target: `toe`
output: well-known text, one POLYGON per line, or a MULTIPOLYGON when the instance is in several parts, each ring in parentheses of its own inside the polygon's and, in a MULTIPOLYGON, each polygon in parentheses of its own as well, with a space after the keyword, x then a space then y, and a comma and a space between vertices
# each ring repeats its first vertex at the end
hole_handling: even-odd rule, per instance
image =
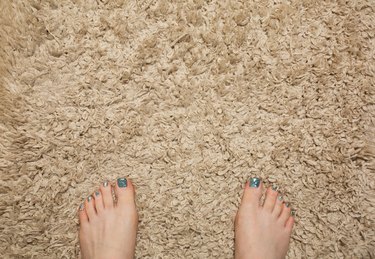
MULTIPOLYGON (((278 194, 272 213, 277 219, 279 217, 281 212, 282 212, 283 206, 284 206, 283 197, 279 194, 278 194)), ((287 203, 285 203, 285 207, 286 205, 288 208, 289 204, 287 203)))
POLYGON ((96 213, 95 206, 95 202, 92 196, 90 195, 85 201, 85 208, 89 221, 93 219, 94 217, 95 219, 96 213))
POLYGON ((248 182, 247 180, 242 198, 241 206, 242 205, 253 205, 257 207, 259 207, 262 194, 263 184, 259 177, 253 177, 248 182))
POLYGON ((115 191, 117 198, 117 206, 121 207, 127 204, 134 204, 134 200, 135 194, 134 187, 132 183, 129 179, 125 178, 118 178, 116 182, 115 191))
POLYGON ((98 214, 99 214, 103 211, 104 207, 103 199, 103 195, 102 195, 100 190, 96 190, 93 195, 93 196, 95 200, 95 207, 98 214))
POLYGON ((79 213, 78 211, 79 217, 79 221, 81 225, 88 223, 88 218, 87 214, 85 210, 84 204, 82 203, 79 208, 79 213))
POLYGON ((106 209, 113 208, 114 204, 112 193, 112 189, 111 185, 108 181, 104 181, 102 185, 100 187, 100 191, 102 196, 104 208, 106 209))
POLYGON ((291 233, 294 225, 294 217, 290 216, 286 222, 286 226, 285 226, 287 231, 289 232, 287 233, 291 233))
POLYGON ((266 211, 271 212, 272 212, 275 206, 276 200, 278 196, 278 191, 277 193, 276 189, 270 187, 267 189, 265 201, 263 206, 266 211))
POLYGON ((287 220, 289 219, 290 215, 291 209, 284 204, 282 210, 281 214, 280 215, 279 220, 281 223, 281 224, 285 226, 287 220))

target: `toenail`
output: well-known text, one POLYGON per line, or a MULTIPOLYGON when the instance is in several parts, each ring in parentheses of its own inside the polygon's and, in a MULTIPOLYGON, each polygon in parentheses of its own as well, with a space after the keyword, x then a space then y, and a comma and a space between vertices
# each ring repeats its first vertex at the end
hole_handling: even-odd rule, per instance
POLYGON ((288 207, 289 207, 289 203, 285 203, 285 206, 288 207))
POLYGON ((88 203, 89 202, 92 200, 92 196, 89 196, 87 199, 88 203))
POLYGON ((281 201, 283 200, 283 196, 279 195, 281 196, 278 196, 278 200, 281 201))
POLYGON ((258 177, 254 177, 250 179, 250 187, 253 187, 258 188, 260 184, 260 179, 258 177))
POLYGON ((108 181, 104 181, 103 184, 104 187, 107 187, 108 185, 108 181))
POLYGON ((277 191, 277 186, 275 185, 273 185, 272 188, 273 191, 277 191))
POLYGON ((117 183, 120 188, 124 188, 127 187, 127 179, 125 178, 118 178, 117 181, 117 183))
POLYGON ((95 191, 95 196, 99 196, 100 194, 100 192, 99 191, 95 191))
POLYGON ((296 215, 296 211, 295 210, 291 210, 291 215, 294 216, 296 215))
POLYGON ((82 204, 79 206, 79 210, 82 211, 84 208, 84 204, 82 204))

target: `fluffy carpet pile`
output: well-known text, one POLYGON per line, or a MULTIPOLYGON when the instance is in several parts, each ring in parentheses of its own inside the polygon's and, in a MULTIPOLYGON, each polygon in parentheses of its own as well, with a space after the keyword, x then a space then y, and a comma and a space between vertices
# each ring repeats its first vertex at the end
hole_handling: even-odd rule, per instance
POLYGON ((218 1, 191 0, 187 1, 65 0, 2 0, 0 4, 0 135, 0 252, 2 258, 75 258, 79 256, 76 215, 78 206, 105 179, 113 180, 120 176, 129 177, 136 186, 140 220, 136 252, 136 258, 233 258, 233 219, 240 201, 243 185, 250 176, 258 175, 269 185, 275 182, 296 212, 296 222, 288 258, 373 258, 375 243, 374 195, 375 117, 375 1, 300 1, 296 0, 218 1))

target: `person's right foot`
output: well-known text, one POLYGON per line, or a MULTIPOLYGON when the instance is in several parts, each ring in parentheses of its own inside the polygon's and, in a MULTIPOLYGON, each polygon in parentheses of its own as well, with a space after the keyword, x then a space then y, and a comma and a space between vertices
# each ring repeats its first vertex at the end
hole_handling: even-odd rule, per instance
POLYGON ((237 213, 235 221, 235 259, 284 259, 287 253, 291 234, 294 223, 294 219, 290 214, 291 210, 286 205, 277 191, 270 188, 267 189, 266 197, 263 207, 260 203, 262 193, 263 185, 259 178, 252 178, 246 184, 241 204, 237 213))

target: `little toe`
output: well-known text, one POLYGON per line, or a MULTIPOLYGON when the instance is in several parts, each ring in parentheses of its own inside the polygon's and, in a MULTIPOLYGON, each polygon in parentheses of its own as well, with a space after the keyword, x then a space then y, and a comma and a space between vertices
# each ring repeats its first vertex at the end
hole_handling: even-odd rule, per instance
POLYGON ((263 183, 262 182, 259 177, 253 177, 248 182, 247 180, 242 198, 241 206, 242 205, 253 205, 258 208, 260 204, 260 200, 262 196, 263 183))
POLYGON ((111 185, 108 181, 104 181, 100 187, 100 191, 102 196, 104 208, 107 209, 113 208, 114 204, 112 193, 112 189, 111 185))
POLYGON ((285 227, 286 222, 290 216, 291 210, 291 209, 284 204, 283 209, 282 207, 282 211, 279 218, 279 220, 285 227))
MULTIPOLYGON (((277 219, 280 215, 280 214, 282 211, 284 204, 282 195, 280 194, 278 194, 275 204, 275 205, 273 209, 272 213, 277 219)), ((288 208, 289 204, 287 203, 285 203, 285 207, 286 205, 288 208)))
POLYGON ((278 195, 278 191, 277 193, 276 189, 270 187, 267 189, 265 201, 263 206, 266 211, 271 212, 273 211, 276 201, 278 195))
POLYGON ((98 214, 102 212, 104 208, 103 197, 103 196, 99 190, 96 190, 93 195, 93 196, 95 200, 95 207, 98 214))
POLYGON ((125 205, 126 204, 134 204, 134 197, 135 197, 134 193, 135 193, 133 184, 132 183, 129 179, 125 178, 118 178, 116 182, 115 191, 117 198, 117 206, 121 207, 125 205))
POLYGON ((94 201, 92 196, 90 194, 85 201, 85 208, 89 221, 91 221, 96 216, 95 201, 94 201))
POLYGON ((79 217, 79 221, 81 225, 88 223, 88 219, 89 221, 87 214, 85 210, 84 204, 82 203, 79 207, 79 212, 78 210, 79 217))
POLYGON ((290 233, 291 233, 294 225, 294 217, 290 216, 286 222, 286 230, 290 233))

